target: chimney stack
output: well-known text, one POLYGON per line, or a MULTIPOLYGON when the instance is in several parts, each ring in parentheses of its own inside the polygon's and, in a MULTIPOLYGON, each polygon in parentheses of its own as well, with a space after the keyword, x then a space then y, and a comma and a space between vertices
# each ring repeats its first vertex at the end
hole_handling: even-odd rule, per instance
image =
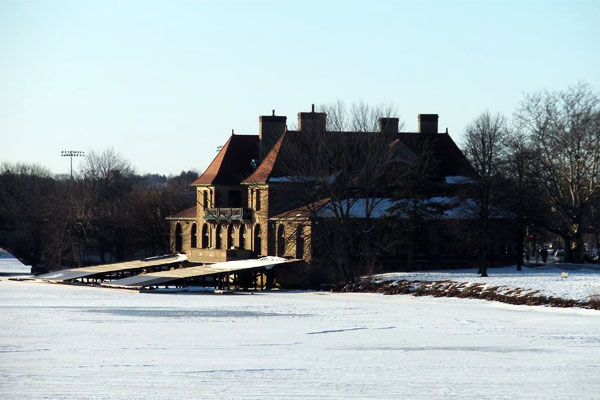
POLYGON ((399 119, 400 118, 379 118, 378 121, 378 129, 380 133, 398 133, 399 119))
POLYGON ((438 121, 439 117, 438 114, 418 114, 418 133, 431 133, 438 134, 438 121))
POLYGON ((270 116, 259 116, 259 156, 261 160, 271 149, 276 142, 285 131, 287 117, 283 116, 275 116, 275 109, 270 116))
POLYGON ((304 131, 323 132, 326 130, 326 113, 315 112, 314 104, 312 104, 312 112, 302 112, 298 113, 298 131, 306 130, 304 131))

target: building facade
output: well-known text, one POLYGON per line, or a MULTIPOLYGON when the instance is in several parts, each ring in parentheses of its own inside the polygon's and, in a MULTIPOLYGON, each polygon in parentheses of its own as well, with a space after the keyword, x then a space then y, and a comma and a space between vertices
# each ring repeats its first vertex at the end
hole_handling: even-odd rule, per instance
MULTIPOLYGON (((398 132, 398 118, 380 118, 378 132, 327 132, 327 115, 314 111, 298 113, 298 130, 288 130, 285 116, 270 115, 259 117, 259 135, 242 135, 232 134, 206 170, 193 184, 196 189, 196 206, 170 217, 172 252, 186 252, 189 261, 198 263, 236 260, 271 255, 311 261, 317 248, 326 248, 328 243, 314 243, 315 240, 326 241, 317 231, 328 218, 327 210, 332 200, 323 191, 322 198, 308 196, 317 181, 333 185, 349 173, 346 169, 353 169, 352 163, 342 164, 341 160, 347 153, 356 158, 356 163, 366 164, 361 158, 365 153, 372 152, 366 157, 379 158, 378 147, 386 154, 376 173, 357 172, 355 180, 358 186, 372 185, 370 190, 361 194, 368 204, 368 197, 384 199, 392 195, 390 183, 427 150, 435 159, 442 183, 446 183, 445 196, 449 198, 454 186, 477 179, 469 163, 447 132, 438 132, 438 114, 419 114, 418 132, 398 132), (317 165, 328 156, 333 166, 329 172, 317 165), (323 137, 336 138, 333 145, 320 144, 323 137)), ((449 226, 467 224, 469 217, 448 213, 441 224, 446 228, 432 228, 426 237, 439 237, 438 253, 442 252, 441 245, 451 248, 444 234, 449 226)), ((351 216, 358 220, 366 217, 383 220, 388 202, 381 201, 375 214, 351 216)), ((505 235, 497 240, 497 254, 506 254, 507 240, 505 235)), ((454 252, 469 252, 472 245, 464 236, 463 241, 454 252)), ((348 201, 356 194, 349 190, 348 201)), ((428 224, 432 227, 441 226, 439 222, 428 224)))

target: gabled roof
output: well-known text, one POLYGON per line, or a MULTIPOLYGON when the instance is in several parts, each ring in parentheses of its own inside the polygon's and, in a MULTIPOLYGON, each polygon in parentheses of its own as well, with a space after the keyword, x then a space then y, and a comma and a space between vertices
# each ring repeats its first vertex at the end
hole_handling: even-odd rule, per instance
POLYGON ((271 176, 275 170, 275 166, 277 163, 279 154, 282 148, 282 144, 290 132, 286 130, 280 137, 267 154, 258 167, 251 175, 244 179, 243 183, 266 183, 271 176))
POLYGON ((252 172, 252 168, 251 161, 257 159, 259 154, 259 140, 258 135, 238 135, 232 134, 206 170, 197 180, 192 183, 193 186, 204 185, 229 184, 238 184, 247 176, 252 172))
POLYGON ((462 176, 475 178, 476 174, 466 157, 447 133, 427 133, 405 132, 400 132, 397 137, 410 149, 416 154, 422 153, 426 143, 430 143, 433 155, 438 162, 438 169, 446 175, 462 176))
MULTIPOLYGON (((305 180, 309 177, 289 177, 290 171, 286 168, 285 161, 286 157, 294 158, 293 152, 311 151, 312 136, 323 134, 322 132, 288 131, 286 130, 275 144, 255 171, 247 178, 242 182, 248 184, 257 183, 261 184, 271 182, 288 182, 305 180)), ((397 135, 384 134, 379 132, 368 133, 362 132, 333 132, 333 134, 341 135, 339 147, 343 146, 349 142, 356 143, 356 139, 352 141, 343 139, 352 136, 356 138, 359 134, 366 139, 368 135, 376 135, 389 144, 393 151, 394 156, 390 163, 402 163, 406 164, 414 161, 417 157, 414 152, 398 139, 397 135)), ((359 143, 362 143, 362 139, 359 139, 359 143)))
POLYGON ((197 212, 196 211, 196 206, 187 209, 179 212, 173 215, 166 218, 168 220, 192 220, 196 219, 197 212))

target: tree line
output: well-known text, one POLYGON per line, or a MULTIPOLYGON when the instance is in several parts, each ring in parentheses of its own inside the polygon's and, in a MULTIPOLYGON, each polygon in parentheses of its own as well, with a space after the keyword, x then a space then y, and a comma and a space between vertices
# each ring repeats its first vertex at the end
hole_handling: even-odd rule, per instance
POLYGON ((102 263, 114 262, 163 254, 170 252, 169 226, 166 217, 195 204, 195 191, 189 186, 198 176, 197 171, 183 171, 177 176, 168 176, 154 174, 138 175, 128 160, 110 148, 100 152, 89 152, 83 160, 80 171, 71 179, 66 175, 54 176, 46 169, 36 165, 3 163, 0 167, 0 246, 11 252, 25 263, 40 271, 102 263))

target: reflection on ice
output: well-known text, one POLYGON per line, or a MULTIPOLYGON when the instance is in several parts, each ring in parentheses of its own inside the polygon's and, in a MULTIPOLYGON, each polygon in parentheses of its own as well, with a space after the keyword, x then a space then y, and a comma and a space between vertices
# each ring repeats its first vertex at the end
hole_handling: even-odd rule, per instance
POLYGON ((253 311, 241 310, 213 309, 194 309, 190 310, 186 309, 166 308, 86 308, 83 310, 92 313, 107 314, 121 316, 147 318, 183 318, 187 319, 202 318, 237 318, 260 317, 288 317, 293 316, 297 317, 302 315, 295 314, 253 311))

